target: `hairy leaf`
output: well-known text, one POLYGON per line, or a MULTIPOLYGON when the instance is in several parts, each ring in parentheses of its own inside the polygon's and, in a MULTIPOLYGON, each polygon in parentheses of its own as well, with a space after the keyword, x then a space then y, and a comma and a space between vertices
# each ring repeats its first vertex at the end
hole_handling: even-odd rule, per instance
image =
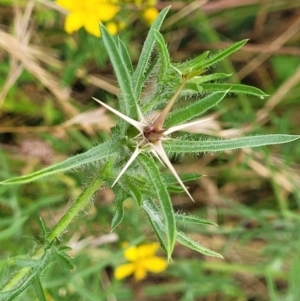
POLYGON ((159 30, 165 17, 168 12, 170 8, 171 7, 166 7, 161 11, 156 19, 153 23, 148 33, 148 35, 146 39, 139 59, 138 64, 133 76, 133 84, 135 91, 135 95, 136 99, 140 99, 141 92, 145 81, 145 74, 148 67, 151 54, 155 42, 155 38, 154 34, 155 30, 159 30))
POLYGON ((139 160, 147 173, 155 191, 163 214, 165 229, 166 238, 167 246, 167 254, 169 259, 170 259, 174 247, 176 226, 175 223, 174 213, 170 197, 167 190, 160 173, 158 169, 153 160, 145 155, 140 155, 139 160))
POLYGON ((300 138, 300 135, 292 135, 274 134, 272 135, 264 135, 250 136, 238 138, 227 140, 208 140, 206 141, 202 140, 196 141, 192 141, 180 139, 173 139, 165 142, 164 146, 167 151, 174 153, 189 153, 208 152, 212 152, 230 150, 242 148, 247 147, 257 147, 267 145, 287 143, 296 140, 300 138))
POLYGON ((210 256, 222 258, 224 257, 218 253, 207 248, 203 246, 196 242, 181 231, 177 231, 176 236, 176 240, 181 244, 189 248, 207 256, 210 256))
POLYGON ((56 173, 63 172, 78 168, 90 163, 94 163, 100 160, 110 156, 118 152, 118 148, 117 145, 113 144, 112 141, 108 141, 97 146, 89 150, 84 153, 71 157, 62 162, 58 163, 37 171, 30 174, 17 177, 6 180, 0 183, 1 184, 5 185, 22 184, 34 181, 44 177, 49 176, 56 173))

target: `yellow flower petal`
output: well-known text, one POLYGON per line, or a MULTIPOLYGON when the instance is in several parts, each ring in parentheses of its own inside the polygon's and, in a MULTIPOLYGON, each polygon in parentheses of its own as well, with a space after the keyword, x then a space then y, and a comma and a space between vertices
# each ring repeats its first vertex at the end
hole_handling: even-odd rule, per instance
POLYGON ((128 261, 132 261, 132 262, 137 260, 138 259, 138 255, 137 248, 135 246, 131 246, 133 247, 130 247, 124 251, 124 256, 128 261))
POLYGON ((115 5, 107 4, 103 4, 99 6, 96 6, 94 9, 95 16, 100 20, 104 22, 107 21, 111 20, 118 12, 119 11, 119 7, 115 5))
POLYGON ((158 257, 154 255, 156 251, 160 248, 158 243, 150 243, 148 244, 144 244, 137 247, 130 247, 124 251, 124 257, 129 261, 131 261, 131 263, 124 264, 118 267, 115 272, 115 276, 118 280, 131 275, 133 272, 135 280, 139 281, 146 277, 148 271, 155 273, 159 273, 166 269, 167 265, 167 261, 162 258, 158 257))
POLYGON ((153 243, 149 244, 144 244, 138 247, 138 253, 140 258, 142 258, 154 255, 157 250, 158 250, 159 246, 160 245, 156 243, 153 243))
POLYGON ((134 264, 130 263, 126 263, 128 264, 119 265, 121 266, 117 267, 114 273, 114 277, 119 280, 124 278, 134 273, 135 269, 135 268, 134 264))
POLYGON ((136 281, 139 281, 145 278, 147 273, 146 270, 143 265, 142 262, 137 262, 135 265, 134 277, 136 281))
POLYGON ((118 27, 116 23, 112 22, 110 22, 106 24, 106 27, 108 31, 111 35, 115 35, 118 31, 118 27))
POLYGON ((78 9, 78 3, 77 1, 65 0, 56 0, 55 3, 64 8, 67 10, 72 11, 78 9))
POLYGON ((70 34, 76 31, 84 25, 85 17, 82 13, 78 12, 73 12, 75 13, 71 13, 66 17, 65 24, 65 31, 70 34))
POLYGON ((100 24, 96 17, 90 15, 89 18, 86 18, 84 23, 84 27, 88 33, 89 33, 97 37, 100 37, 100 24))
POLYGON ((153 7, 150 7, 144 10, 142 15, 146 22, 147 20, 148 24, 152 24, 156 18, 158 14, 158 10, 157 9, 153 7))
POLYGON ((167 266, 167 261, 162 258, 155 256, 147 258, 146 257, 143 261, 143 264, 146 270, 155 273, 159 273, 165 270, 167 266))

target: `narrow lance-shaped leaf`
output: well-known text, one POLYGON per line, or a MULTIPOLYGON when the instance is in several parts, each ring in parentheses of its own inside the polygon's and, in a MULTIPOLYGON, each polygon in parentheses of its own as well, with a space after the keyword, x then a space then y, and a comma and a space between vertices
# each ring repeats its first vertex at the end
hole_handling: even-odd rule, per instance
POLYGON ((168 115, 166 120, 165 123, 166 128, 167 128, 176 124, 180 124, 198 117, 209 109, 215 106, 224 98, 227 93, 227 91, 223 92, 216 92, 209 95, 201 99, 197 100, 190 104, 186 106, 173 111, 168 115))
POLYGON ((127 62, 128 57, 124 62, 124 58, 119 49, 113 37, 109 33, 105 27, 101 23, 101 28, 102 38, 114 69, 121 91, 123 100, 120 104, 120 108, 124 114, 135 119, 138 117, 137 104, 132 86, 132 82, 129 70, 127 68, 128 60, 127 62))
MULTIPOLYGON (((166 45, 165 41, 162 35, 159 31, 155 30, 154 32, 155 40, 156 40, 160 55, 161 65, 161 71, 166 73, 170 67, 170 57, 169 52, 166 45)), ((161 73, 160 76, 163 76, 161 73)))
POLYGON ((130 75, 132 75, 134 70, 133 69, 132 62, 125 44, 124 44, 122 40, 118 39, 118 44, 119 50, 124 62, 127 69, 130 75))
POLYGON ((191 71, 196 69, 197 70, 201 69, 204 63, 210 52, 208 51, 205 52, 195 58, 179 64, 175 64, 174 68, 178 69, 184 74, 191 72, 191 71))
POLYGON ((227 78, 231 76, 231 74, 223 73, 214 73, 212 74, 199 76, 195 77, 191 80, 189 81, 199 84, 205 83, 205 82, 217 80, 227 78))
POLYGON ((56 257, 59 262, 63 267, 67 269, 72 270, 74 267, 70 259, 71 257, 64 253, 58 252, 56 255, 56 257))
POLYGON ((46 301, 46 297, 40 280, 40 276, 35 276, 33 282, 33 286, 36 293, 36 295, 39 301, 46 301))
POLYGON ((91 163, 93 163, 110 156, 114 154, 118 151, 117 145, 112 141, 108 141, 97 146, 84 153, 71 157, 62 162, 58 163, 37 171, 30 174, 17 177, 6 180, 0 183, 6 185, 18 184, 22 184, 37 180, 44 177, 57 173, 61 172, 65 172, 85 165, 91 163))
POLYGON ((128 192, 132 197, 132 198, 136 200, 139 205, 142 205, 142 193, 140 189, 140 187, 136 186, 134 182, 132 181, 131 177, 127 176, 123 176, 123 177, 118 183, 122 188, 124 190, 128 192))
POLYGON ((267 96, 269 96, 268 95, 258 88, 246 85, 239 84, 219 83, 205 83, 201 85, 203 89, 204 92, 213 92, 217 91, 220 92, 230 90, 231 93, 239 93, 257 96, 263 98, 267 96))
POLYGON ((246 39, 241 41, 240 41, 219 52, 219 53, 214 55, 206 60, 201 67, 206 68, 213 65, 227 57, 241 48, 248 40, 246 39))
POLYGON ((114 192, 116 196, 115 199, 116 208, 115 209, 116 211, 111 223, 111 228, 112 232, 122 221, 124 216, 124 209, 123 205, 126 198, 126 195, 124 191, 119 188, 114 188, 114 192))
POLYGON ((175 217, 176 221, 184 223, 196 224, 205 225, 211 225, 218 226, 217 224, 208 220, 204 219, 194 216, 183 214, 175 213, 175 217))
POLYGON ((159 211, 159 210, 153 201, 149 199, 143 201, 143 208, 147 213, 152 227, 162 247, 165 251, 167 254, 167 243, 164 235, 165 229, 165 228, 162 222, 162 216, 159 211))
POLYGON ((189 248, 207 256, 210 256, 222 258, 224 257, 218 253, 207 248, 203 246, 196 242, 182 232, 178 231, 177 230, 176 236, 176 240, 181 244, 189 248))
POLYGON ((238 138, 227 140, 209 140, 205 141, 203 140, 195 141, 191 141, 180 139, 172 139, 164 142, 164 146, 165 150, 174 153, 189 153, 208 152, 212 152, 230 150, 247 147, 256 147, 268 145, 287 143, 296 140, 300 138, 299 134, 297 135, 272 134, 274 135, 264 135, 250 136, 238 138))
POLYGON ((171 259, 171 255, 174 247, 175 241, 175 237, 176 227, 175 222, 174 213, 170 197, 168 193, 165 185, 158 169, 153 160, 145 155, 140 155, 139 160, 142 165, 147 173, 149 177, 149 181, 151 181, 161 208, 164 220, 166 240, 166 244, 167 254, 168 258, 171 259))
POLYGON ((138 64, 133 76, 133 84, 135 91, 135 95, 136 99, 140 99, 142 88, 144 84, 146 70, 150 59, 155 40, 154 34, 155 30, 159 30, 165 17, 168 12, 170 7, 165 7, 159 14, 153 23, 149 31, 148 35, 146 39, 139 59, 138 64))

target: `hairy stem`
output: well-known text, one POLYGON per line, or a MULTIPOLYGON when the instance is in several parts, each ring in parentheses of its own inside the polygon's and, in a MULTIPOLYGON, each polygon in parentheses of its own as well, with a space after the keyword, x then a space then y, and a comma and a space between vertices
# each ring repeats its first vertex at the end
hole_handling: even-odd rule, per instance
POLYGON ((99 177, 95 177, 95 178, 89 185, 79 196, 76 201, 69 209, 65 214, 60 220, 51 232, 48 237, 49 242, 51 242, 56 238, 60 237, 67 228, 72 221, 78 214, 81 210, 83 210, 86 204, 97 190, 103 183, 103 180, 98 178, 99 177))

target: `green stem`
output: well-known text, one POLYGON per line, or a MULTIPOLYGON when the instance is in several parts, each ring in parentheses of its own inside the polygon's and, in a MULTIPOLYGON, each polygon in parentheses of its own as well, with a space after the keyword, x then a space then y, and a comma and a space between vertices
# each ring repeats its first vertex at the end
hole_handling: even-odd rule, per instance
POLYGON ((76 201, 60 220, 49 235, 48 238, 49 242, 51 242, 55 239, 61 236, 75 217, 76 217, 81 210, 83 210, 86 204, 93 195, 102 184, 103 184, 103 180, 96 177, 82 193, 81 193, 76 201))
MULTIPOLYGON (((97 190, 103 183, 104 181, 99 179, 97 175, 95 178, 86 188, 79 196, 76 201, 60 220, 51 232, 48 237, 48 242, 50 243, 56 238, 61 236, 68 227, 72 221, 85 206, 86 204, 97 190)), ((32 267, 25 267, 18 270, 8 282, 1 288, 0 287, 0 292, 5 292, 16 289, 22 285, 25 285, 27 288, 26 281, 31 272, 32 267)), ((46 253, 46 250, 44 246, 40 246, 42 247, 37 248, 31 256, 31 259, 41 260, 46 253)))

